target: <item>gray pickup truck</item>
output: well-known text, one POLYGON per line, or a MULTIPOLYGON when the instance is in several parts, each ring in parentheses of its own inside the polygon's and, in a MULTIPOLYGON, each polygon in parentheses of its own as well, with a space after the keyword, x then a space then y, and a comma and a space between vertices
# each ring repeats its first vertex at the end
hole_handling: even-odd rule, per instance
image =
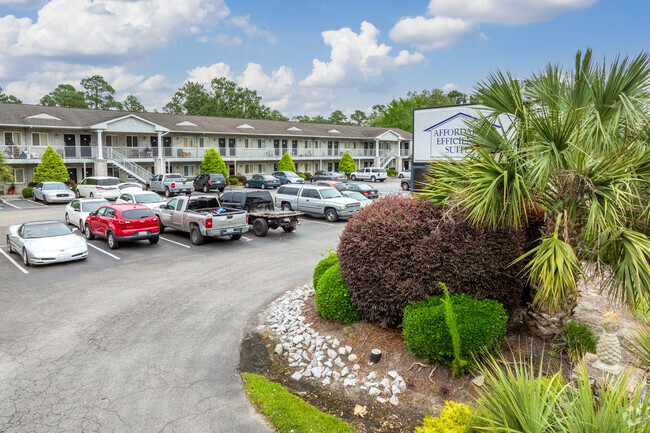
POLYGON ((178 194, 191 193, 194 189, 192 180, 187 180, 185 177, 178 173, 159 174, 155 176, 146 183, 146 188, 156 192, 164 193, 166 197, 170 197, 173 195, 178 194))
POLYGON ((231 240, 239 240, 243 234, 249 230, 246 211, 227 208, 223 208, 218 198, 214 196, 204 195, 200 196, 184 196, 173 198, 163 205, 154 209, 154 213, 158 216, 161 235, 167 227, 190 233, 191 244, 198 245, 203 243, 206 237, 230 236, 231 240))
POLYGON ((293 210, 316 216, 324 216, 328 222, 335 222, 340 218, 350 218, 360 210, 360 201, 349 198, 343 197, 335 188, 323 186, 303 186, 285 185, 280 187, 276 195, 275 200, 275 205, 285 211, 289 211, 293 210))

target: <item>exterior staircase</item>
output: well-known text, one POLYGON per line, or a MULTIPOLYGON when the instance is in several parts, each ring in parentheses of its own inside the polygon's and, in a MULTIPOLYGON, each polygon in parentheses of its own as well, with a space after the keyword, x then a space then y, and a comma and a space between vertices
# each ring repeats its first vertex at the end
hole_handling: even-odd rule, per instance
POLYGON ((107 161, 117 167, 126 172, 143 183, 145 183, 153 176, 149 171, 135 163, 128 160, 128 158, 116 150, 110 147, 105 147, 105 152, 107 161))
POLYGON ((394 160, 397 155, 397 154, 393 149, 386 154, 381 157, 380 162, 380 166, 383 168, 387 168, 388 164, 389 164, 394 160))

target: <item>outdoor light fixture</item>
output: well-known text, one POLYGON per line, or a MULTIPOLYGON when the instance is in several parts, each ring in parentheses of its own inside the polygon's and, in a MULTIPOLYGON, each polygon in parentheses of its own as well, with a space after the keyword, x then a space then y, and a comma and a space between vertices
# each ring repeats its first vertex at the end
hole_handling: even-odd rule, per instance
POLYGON ((371 351, 370 362, 375 364, 379 362, 381 358, 382 354, 381 350, 377 349, 372 349, 371 351))

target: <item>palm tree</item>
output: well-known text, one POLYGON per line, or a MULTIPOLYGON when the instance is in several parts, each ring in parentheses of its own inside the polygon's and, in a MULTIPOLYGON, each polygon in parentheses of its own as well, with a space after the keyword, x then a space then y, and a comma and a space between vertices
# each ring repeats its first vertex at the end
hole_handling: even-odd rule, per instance
POLYGON ((473 223, 490 226, 509 225, 515 227, 525 224, 531 212, 544 212, 545 222, 539 243, 520 260, 527 260, 525 271, 532 286, 536 288, 532 306, 554 313, 571 311, 578 295, 577 282, 586 272, 586 267, 595 265, 595 272, 603 279, 602 287, 613 299, 635 307, 650 300, 650 214, 649 196, 650 165, 648 113, 650 74, 648 53, 643 53, 634 58, 616 58, 610 65, 594 63, 591 51, 576 54, 574 69, 567 71, 551 64, 524 82, 514 79, 510 74, 494 73, 478 86, 476 94, 487 109, 482 117, 471 122, 472 133, 468 137, 471 149, 463 161, 444 161, 434 164, 428 173, 425 189, 421 196, 447 207, 453 206, 464 211, 473 223), (493 128, 499 117, 511 119, 511 123, 500 128, 493 128))

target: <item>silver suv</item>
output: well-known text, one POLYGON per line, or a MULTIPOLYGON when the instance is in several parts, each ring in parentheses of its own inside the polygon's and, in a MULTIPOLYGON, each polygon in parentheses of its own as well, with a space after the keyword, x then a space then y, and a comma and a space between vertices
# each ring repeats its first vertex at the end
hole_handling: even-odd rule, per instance
POLYGON ((275 200, 276 206, 286 210, 295 210, 316 216, 324 216, 328 222, 335 222, 340 218, 350 218, 360 210, 360 202, 356 200, 344 197, 335 188, 322 186, 304 186, 284 185, 278 189, 275 200))
POLYGON ((355 172, 351 173, 351 180, 363 180, 375 182, 377 181, 384 182, 388 177, 386 169, 382 168, 369 167, 367 168, 362 168, 355 172))

